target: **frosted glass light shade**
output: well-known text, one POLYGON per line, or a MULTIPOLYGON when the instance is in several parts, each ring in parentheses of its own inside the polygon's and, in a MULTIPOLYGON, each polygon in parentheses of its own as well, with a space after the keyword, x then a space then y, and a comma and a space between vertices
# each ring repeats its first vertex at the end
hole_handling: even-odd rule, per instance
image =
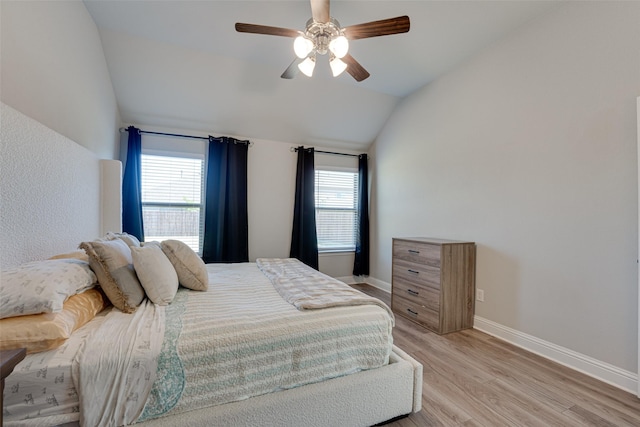
POLYGON ((344 36, 341 35, 331 40, 329 44, 329 48, 332 53, 338 58, 342 58, 346 55, 348 51, 349 45, 348 39, 344 36))
POLYGON ((338 58, 334 58, 330 61, 330 65, 332 72, 333 76, 336 77, 342 73, 347 68, 347 64, 340 59, 338 58))
POLYGON ((294 41, 294 51, 298 58, 306 58, 313 49, 313 42, 307 38, 303 36, 298 36, 294 41))
POLYGON ((298 66, 299 70, 305 74, 306 76, 310 77, 312 76, 315 65, 315 60, 311 57, 307 57, 302 63, 298 64, 298 66))

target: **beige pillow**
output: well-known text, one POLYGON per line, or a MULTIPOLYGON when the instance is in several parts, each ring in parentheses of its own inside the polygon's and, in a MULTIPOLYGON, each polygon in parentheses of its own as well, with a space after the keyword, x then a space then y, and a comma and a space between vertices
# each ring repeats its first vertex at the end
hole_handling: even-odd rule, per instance
POLYGON ((21 348, 26 348, 28 354, 57 348, 67 340, 73 332, 88 322, 110 304, 98 287, 72 296, 65 302, 62 311, 55 313, 46 313, 8 318, 0 320, 0 350, 5 350, 21 348))
POLYGON ((119 233, 107 232, 106 237, 105 235, 106 240, 111 240, 120 239, 124 241, 129 247, 140 247, 141 245, 140 241, 136 236, 126 233, 127 232, 119 233))
POLYGON ((133 263, 137 276, 149 299, 154 303, 160 305, 166 305, 172 302, 177 292, 179 284, 177 274, 173 266, 167 257, 158 245, 146 245, 142 247, 131 247, 133 263))
POLYGON ((141 303, 144 298, 145 294, 134 269, 131 251, 125 242, 119 239, 108 241, 82 242, 79 247, 84 250, 89 257, 89 263, 96 276, 101 287, 113 305, 125 313, 132 313, 141 303))
POLYGON ((76 259, 81 260, 87 262, 89 261, 88 257, 86 253, 82 251, 75 251, 73 252, 72 252, 60 254, 55 255, 47 259, 50 259, 48 260, 63 259, 76 259))
POLYGON ((202 260, 189 246, 182 242, 177 240, 166 240, 160 243, 162 250, 173 265, 178 276, 179 282, 182 286, 193 290, 206 291, 208 288, 208 275, 205 264, 202 260))

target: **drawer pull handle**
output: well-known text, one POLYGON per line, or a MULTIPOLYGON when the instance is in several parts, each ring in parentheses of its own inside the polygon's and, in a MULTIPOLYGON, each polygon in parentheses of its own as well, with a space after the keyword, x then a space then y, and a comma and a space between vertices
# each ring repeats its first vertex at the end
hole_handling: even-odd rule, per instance
POLYGON ((406 270, 410 273, 417 274, 419 274, 419 271, 414 270, 410 269, 406 270))
POLYGON ((419 254, 420 252, 421 251, 409 249, 408 252, 414 254, 419 254))
POLYGON ((407 307, 407 311, 410 315, 414 316, 418 316, 418 313, 408 308, 407 307))
POLYGON ((411 289, 407 289, 407 292, 412 295, 417 296, 419 295, 419 292, 415 291, 411 289))

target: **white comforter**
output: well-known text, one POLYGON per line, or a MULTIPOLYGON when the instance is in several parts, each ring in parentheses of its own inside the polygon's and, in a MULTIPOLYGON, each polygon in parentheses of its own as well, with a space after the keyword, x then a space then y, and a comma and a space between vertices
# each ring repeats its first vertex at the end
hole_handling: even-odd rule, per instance
POLYGON ((301 311, 282 299, 271 283, 254 263, 225 265, 213 264, 207 265, 210 281, 208 292, 179 291, 173 303, 167 307, 167 320, 171 319, 175 310, 183 310, 180 320, 182 325, 179 335, 173 330, 176 322, 167 322, 166 341, 175 340, 175 354, 163 350, 160 360, 159 375, 144 412, 139 421, 180 413, 198 408, 226 403, 378 367, 388 363, 392 347, 392 319, 386 310, 376 305, 365 305, 301 311))

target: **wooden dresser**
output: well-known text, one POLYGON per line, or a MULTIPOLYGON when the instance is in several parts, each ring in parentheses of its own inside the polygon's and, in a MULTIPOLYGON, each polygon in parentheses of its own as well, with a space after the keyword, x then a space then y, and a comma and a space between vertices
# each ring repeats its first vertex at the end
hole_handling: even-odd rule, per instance
POLYGON ((473 327, 475 292, 475 264, 476 250, 475 243, 469 242, 424 238, 393 238, 392 281, 392 311, 413 321, 439 334, 447 333, 473 327))

